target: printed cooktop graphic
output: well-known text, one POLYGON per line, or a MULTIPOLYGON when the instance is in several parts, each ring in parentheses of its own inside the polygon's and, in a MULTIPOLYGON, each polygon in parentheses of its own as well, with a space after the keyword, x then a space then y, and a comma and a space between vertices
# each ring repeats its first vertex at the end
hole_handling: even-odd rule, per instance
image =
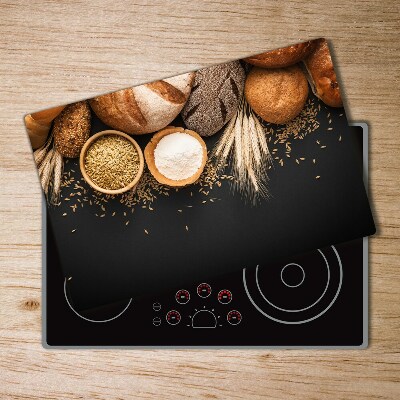
MULTIPOLYGON (((49 252, 48 259, 51 266, 48 270, 46 344, 52 346, 215 346, 264 346, 268 347, 323 346, 360 348, 367 346, 367 261, 364 257, 366 239, 358 239, 351 242, 343 243, 287 258, 275 263, 264 262, 256 267, 248 266, 244 269, 202 282, 193 282, 177 289, 172 287, 164 293, 124 300, 117 303, 77 313, 70 303, 69 282, 65 281, 67 303, 61 290, 62 273, 55 253, 49 252)), ((53 243, 54 238, 49 231, 49 243, 53 243)))
MULTIPOLYGON (((257 265, 264 259, 271 263, 287 257, 372 234, 375 229, 362 177, 362 140, 359 128, 349 126, 342 104, 341 94, 326 39, 318 39, 215 66, 27 115, 25 119, 46 201, 48 217, 72 308, 78 312, 121 300, 160 294, 175 287, 184 289, 193 282, 200 284, 198 298, 209 293, 208 280, 233 271, 241 271, 245 265, 257 265)), ((323 310, 328 300, 334 297, 340 275, 332 263, 325 295, 318 306, 286 316, 284 310, 290 306, 257 286, 262 271, 247 277, 249 297, 263 313, 288 322, 311 318, 323 310)), ((217 329, 221 319, 242 324, 240 310, 232 308, 230 316, 216 314, 206 307, 192 310, 190 324, 194 327, 213 320, 217 329)), ((289 265, 281 275, 287 289, 308 287, 312 275, 302 266, 289 265)), ((180 311, 173 309, 166 318, 170 325, 182 323, 180 311)), ((183 291, 175 294, 189 305, 193 294, 183 291)), ((228 289, 220 294, 221 300, 228 301, 235 294, 228 289)), ((319 299, 310 299, 310 303, 299 304, 299 311, 319 299)), ((311 289, 305 292, 312 297, 311 289)))

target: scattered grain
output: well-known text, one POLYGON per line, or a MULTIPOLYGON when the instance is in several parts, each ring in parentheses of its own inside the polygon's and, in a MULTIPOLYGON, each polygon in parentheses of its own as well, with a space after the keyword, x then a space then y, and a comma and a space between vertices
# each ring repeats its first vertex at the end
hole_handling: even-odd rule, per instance
MULTIPOLYGON (((121 213, 126 217, 129 210, 133 213, 135 206, 154 211, 153 203, 161 196, 168 197, 172 189, 157 182, 147 169, 145 170, 135 190, 131 190, 118 196, 108 195, 93 190, 80 176, 74 177, 70 171, 64 171, 61 185, 64 191, 68 191, 68 195, 73 188, 72 196, 67 197, 60 196, 66 201, 70 201, 72 197, 77 201, 81 199, 78 203, 83 207, 84 203, 96 208, 101 211, 95 216, 105 216, 109 202, 117 201, 127 209, 121 213)), ((194 185, 198 187, 198 192, 203 196, 208 196, 214 186, 221 187, 224 180, 233 181, 233 176, 225 174, 218 170, 209 160, 206 165, 202 174, 199 179, 194 185)), ((74 205, 70 208, 75 212, 78 205, 74 205)), ((188 196, 194 197, 193 192, 188 192, 188 196)), ((112 210, 112 216, 116 215, 116 211, 112 210)), ((192 204, 185 207, 192 208, 192 204)), ((182 209, 177 212, 183 213, 182 209)))

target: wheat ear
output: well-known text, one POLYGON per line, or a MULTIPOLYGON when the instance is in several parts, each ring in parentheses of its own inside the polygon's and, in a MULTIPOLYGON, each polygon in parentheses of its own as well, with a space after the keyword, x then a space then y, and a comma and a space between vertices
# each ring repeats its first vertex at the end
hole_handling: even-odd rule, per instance
POLYGON ((54 157, 55 163, 54 161, 53 183, 53 188, 51 198, 51 203, 54 204, 58 204, 60 196, 61 182, 63 170, 63 157, 56 149, 55 152, 54 157))
POLYGON ((40 179, 43 190, 46 195, 48 194, 48 189, 51 176, 53 163, 52 162, 55 149, 50 149, 45 158, 42 164, 39 169, 40 179))

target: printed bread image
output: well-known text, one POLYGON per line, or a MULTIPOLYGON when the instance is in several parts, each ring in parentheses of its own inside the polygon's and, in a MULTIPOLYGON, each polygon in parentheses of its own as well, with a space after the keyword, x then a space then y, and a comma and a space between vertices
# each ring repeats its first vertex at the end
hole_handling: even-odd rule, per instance
POLYGON ((339 87, 330 52, 328 42, 324 39, 319 39, 315 41, 316 43, 316 48, 304 61, 305 66, 309 74, 310 82, 312 88, 315 95, 321 99, 326 104, 332 107, 342 107, 343 105, 339 87))
MULTIPOLYGON (((167 196, 170 189, 194 185, 193 191, 209 194, 212 188, 221 187, 223 179, 229 181, 232 191, 239 193, 244 202, 255 204, 271 198, 269 188, 270 172, 275 165, 283 166, 290 162, 292 141, 303 138, 319 128, 318 116, 322 104, 332 107, 342 107, 342 100, 327 41, 323 39, 316 39, 266 52, 240 60, 232 61, 110 93, 86 100, 27 115, 25 121, 34 151, 34 157, 43 189, 50 203, 57 205, 64 199, 61 190, 71 178, 80 182, 77 187, 85 196, 92 190, 109 195, 121 196, 120 201, 134 204, 146 201, 145 207, 161 195, 167 196), (143 173, 126 175, 136 153, 126 149, 127 142, 109 138, 93 143, 88 155, 98 154, 86 168, 84 162, 77 166, 75 160, 99 132, 112 130, 120 135, 144 135, 135 138, 137 156, 144 152, 143 173), (73 177, 75 169, 71 169, 68 175, 62 172, 67 163, 79 170, 83 178, 73 177), (279 153, 279 144, 286 146, 284 158, 279 153), (82 182, 91 188, 80 188, 82 182)), ((293 159, 299 165, 305 160, 304 156, 293 159)), ((317 172, 312 179, 319 180, 320 176, 317 172)), ((83 202, 91 202, 87 196, 83 202)), ((74 196, 68 193, 67 200, 74 196)))
POLYGON ((220 130, 233 116, 237 110, 243 91, 245 77, 245 73, 243 68, 238 61, 228 63, 214 66, 200 70, 196 74, 194 85, 188 101, 182 111, 182 117, 187 127, 197 132, 202 136, 211 136, 220 130))
POLYGON ((254 111, 265 121, 277 124, 284 124, 289 122, 300 113, 304 106, 308 96, 308 86, 307 79, 299 66, 292 66, 291 67, 276 69, 266 69, 255 67, 251 70, 246 80, 245 87, 245 95, 246 99, 254 111))
POLYGON ((60 106, 37 112, 32 114, 26 115, 24 120, 26 127, 31 143, 33 149, 36 149, 40 147, 44 144, 46 140, 51 127, 52 121, 58 116, 65 106, 60 106))
POLYGON ((82 148, 89 137, 91 124, 90 109, 86 100, 82 102, 74 103, 67 106, 55 120, 53 129, 54 143, 56 149, 63 157, 70 158, 74 158, 78 157, 82 148))
POLYGON ((113 128, 129 134, 144 134, 154 132, 163 128, 172 122, 182 109, 188 99, 192 86, 195 73, 187 73, 178 76, 126 89, 94 98, 90 102, 91 107, 96 114, 104 123, 113 128))
POLYGON ((305 58, 315 49, 316 45, 316 41, 307 41, 309 42, 300 43, 287 47, 263 53, 250 57, 243 59, 248 63, 259 67, 266 68, 278 68, 287 67, 295 64, 301 61, 305 58))

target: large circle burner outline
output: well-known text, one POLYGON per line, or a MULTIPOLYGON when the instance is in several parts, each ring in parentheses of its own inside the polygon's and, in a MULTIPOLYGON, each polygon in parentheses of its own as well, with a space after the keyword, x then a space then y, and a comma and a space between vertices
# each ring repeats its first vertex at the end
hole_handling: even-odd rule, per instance
MULTIPOLYGON (((249 272, 245 267, 243 270, 243 282, 246 293, 253 306, 264 316, 276 322, 287 324, 303 324, 314 320, 318 318, 329 310, 335 302, 341 290, 343 278, 343 271, 342 262, 338 253, 334 245, 328 248, 323 250, 317 249, 322 258, 327 269, 327 277, 326 284, 322 292, 319 296, 312 304, 302 308, 292 309, 280 307, 268 299, 268 293, 262 290, 259 279, 259 265, 254 272, 249 272), (328 258, 325 253, 331 250, 333 252, 328 258), (314 311, 315 315, 312 315, 314 311)), ((305 271, 302 265, 293 262, 285 265, 280 272, 280 278, 287 290, 293 290, 294 295, 305 279, 305 271), (284 279, 285 270, 290 266, 295 266, 301 270, 302 274, 302 279, 296 284, 287 284, 284 279)))

